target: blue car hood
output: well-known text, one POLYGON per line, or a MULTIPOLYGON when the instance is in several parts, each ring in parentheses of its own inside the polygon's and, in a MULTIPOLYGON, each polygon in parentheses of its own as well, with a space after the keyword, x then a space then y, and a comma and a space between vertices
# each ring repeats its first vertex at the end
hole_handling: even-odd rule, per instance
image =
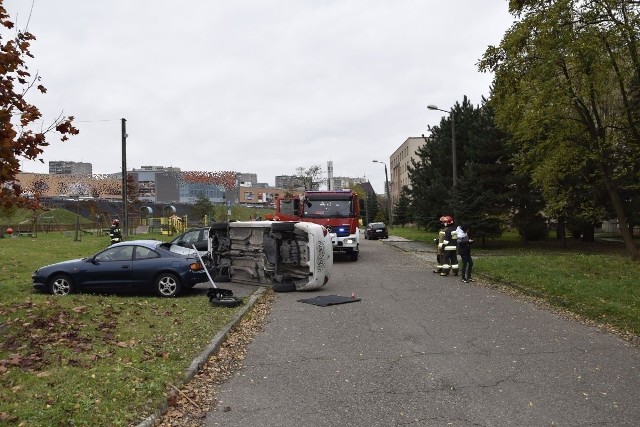
POLYGON ((39 268, 38 270, 40 270, 52 267, 69 266, 74 265, 72 264, 77 264, 84 261, 88 259, 88 257, 83 258, 64 261, 47 265, 39 268))

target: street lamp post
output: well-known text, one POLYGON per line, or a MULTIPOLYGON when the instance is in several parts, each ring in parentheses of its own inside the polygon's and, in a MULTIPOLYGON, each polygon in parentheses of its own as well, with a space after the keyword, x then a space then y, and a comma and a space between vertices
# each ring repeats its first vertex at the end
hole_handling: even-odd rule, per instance
POLYGON ((388 212, 389 224, 390 228, 393 224, 392 215, 392 210, 389 184, 388 177, 387 166, 384 162, 376 160, 372 160, 372 162, 376 163, 380 163, 384 165, 385 171, 385 178, 386 190, 388 202, 388 212))
POLYGON ((450 115, 452 135, 451 139, 452 141, 452 168, 453 188, 456 188, 457 182, 457 156, 455 132, 455 122, 454 118, 453 109, 450 111, 443 110, 434 105, 428 105, 427 108, 431 110, 435 110, 451 114, 450 115))
POLYGON ((121 132, 122 154, 122 190, 123 212, 123 220, 124 236, 129 237, 128 205, 127 182, 128 175, 127 173, 126 156, 126 140, 127 136, 126 129, 126 119, 122 117, 121 122, 121 132))

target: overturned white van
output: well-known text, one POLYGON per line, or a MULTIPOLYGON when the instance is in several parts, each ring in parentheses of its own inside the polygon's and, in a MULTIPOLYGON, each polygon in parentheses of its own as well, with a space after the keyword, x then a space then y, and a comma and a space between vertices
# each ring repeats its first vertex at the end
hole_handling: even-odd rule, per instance
POLYGON ((331 238, 326 228, 320 225, 306 222, 254 221, 239 221, 212 224, 209 231, 209 255, 211 264, 208 269, 213 275, 214 282, 229 282, 245 284, 270 285, 277 292, 316 290, 323 287, 329 280, 333 264, 333 252, 331 238))

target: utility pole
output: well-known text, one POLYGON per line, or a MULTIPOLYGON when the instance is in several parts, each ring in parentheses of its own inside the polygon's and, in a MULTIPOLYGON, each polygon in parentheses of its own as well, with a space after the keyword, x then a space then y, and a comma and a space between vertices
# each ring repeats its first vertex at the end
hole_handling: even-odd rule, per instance
POLYGON ((372 162, 376 163, 380 163, 384 165, 385 171, 385 179, 386 187, 388 211, 388 217, 389 227, 393 226, 392 213, 392 204, 390 194, 390 189, 388 177, 387 167, 386 163, 378 160, 373 160, 372 162))
POLYGON ((126 140, 127 136, 126 129, 126 119, 122 117, 121 122, 121 129, 122 151, 122 191, 123 213, 123 220, 124 236, 128 238, 129 232, 128 214, 127 179, 126 151, 126 140))

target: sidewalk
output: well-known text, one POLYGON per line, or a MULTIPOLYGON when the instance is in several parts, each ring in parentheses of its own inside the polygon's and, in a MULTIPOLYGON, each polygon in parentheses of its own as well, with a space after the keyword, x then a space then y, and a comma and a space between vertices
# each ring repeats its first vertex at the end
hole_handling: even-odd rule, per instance
POLYGON ((436 248, 435 244, 431 244, 424 242, 412 241, 402 237, 390 235, 388 239, 380 240, 385 244, 393 246, 405 252, 426 253, 435 254, 435 250, 436 248))

